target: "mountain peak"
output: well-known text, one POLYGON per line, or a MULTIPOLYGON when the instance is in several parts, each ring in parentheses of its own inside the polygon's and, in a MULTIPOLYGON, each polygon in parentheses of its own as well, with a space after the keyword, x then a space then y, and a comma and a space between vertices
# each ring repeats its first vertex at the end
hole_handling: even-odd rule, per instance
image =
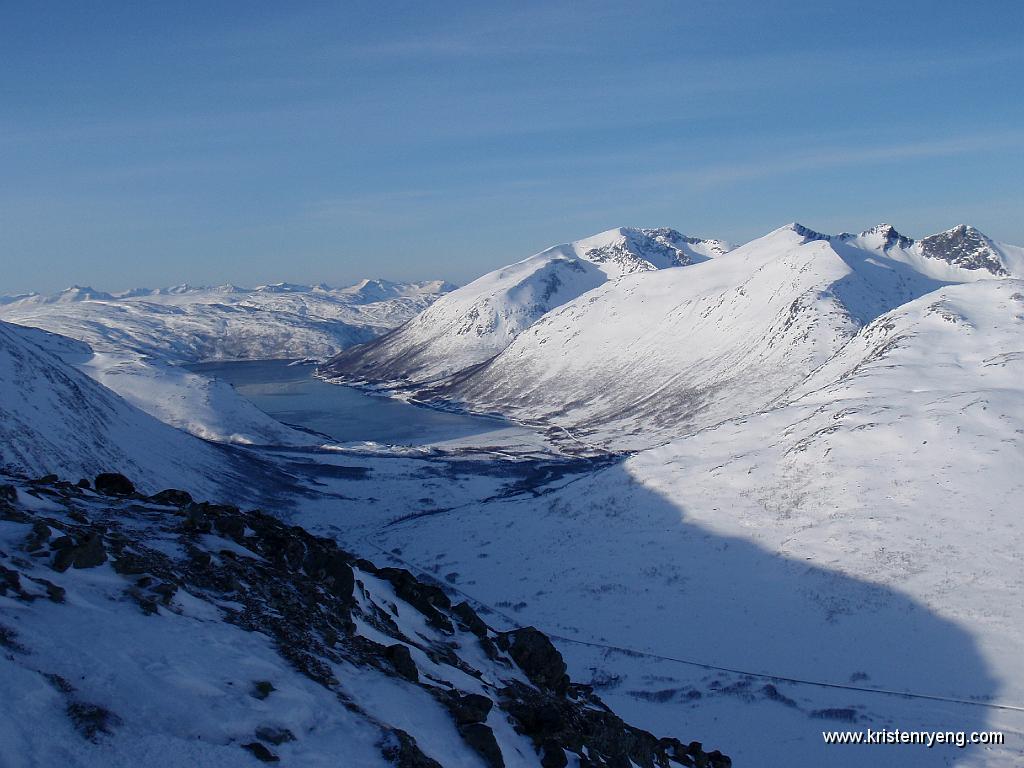
POLYGON ((53 300, 59 303, 93 300, 109 300, 113 298, 111 294, 97 290, 89 286, 81 286, 76 284, 69 287, 59 293, 53 300))
POLYGON ((653 228, 618 227, 575 242, 570 245, 582 259, 597 264, 615 264, 621 274, 690 265, 727 252, 731 247, 722 241, 689 237, 669 227, 653 228))
POLYGON ((952 229, 923 238, 920 242, 922 254, 927 257, 942 260, 962 269, 973 270, 983 269, 997 276, 1006 276, 1010 274, 1003 263, 989 238, 972 226, 960 223, 952 229))
POLYGON ((860 233, 860 237, 869 238, 873 236, 880 237, 884 248, 894 247, 903 248, 908 248, 914 244, 914 240, 899 233, 892 224, 885 223, 881 223, 870 228, 860 233))
POLYGON ((792 231, 805 239, 805 242, 820 240, 829 241, 833 236, 819 232, 794 221, 780 228, 776 232, 788 230, 792 231))

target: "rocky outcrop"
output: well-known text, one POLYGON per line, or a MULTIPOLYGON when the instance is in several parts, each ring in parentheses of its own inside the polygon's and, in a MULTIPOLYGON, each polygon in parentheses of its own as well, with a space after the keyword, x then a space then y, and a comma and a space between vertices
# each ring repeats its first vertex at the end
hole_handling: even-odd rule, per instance
MULTIPOLYGON (((449 717, 453 733, 490 768, 504 768, 510 750, 533 752, 537 764, 551 768, 567 765, 570 755, 583 766, 666 768, 671 765, 729 767, 729 758, 674 739, 660 739, 619 719, 588 687, 570 682, 562 656, 548 637, 532 626, 496 633, 466 601, 454 605, 442 587, 419 580, 408 570, 378 567, 339 548, 337 544, 259 511, 244 511, 232 506, 195 502, 187 492, 170 489, 145 498, 134 491, 126 477, 100 475, 95 483, 102 496, 58 480, 18 487, 0 485, 0 518, 20 525, 24 533, 15 551, 0 550, 0 594, 28 604, 42 598, 61 603, 65 589, 45 576, 59 574, 65 585, 89 588, 75 570, 105 568, 121 583, 119 601, 155 623, 201 600, 216 608, 227 625, 266 636, 290 668, 332 694, 344 711, 357 714, 380 731, 378 755, 400 767, 435 768, 445 763, 445 755, 427 753, 414 733, 385 721, 375 707, 367 707, 346 683, 344 670, 357 669, 388 678, 422 708, 424 695, 449 717)), ((237 736, 236 745, 260 761, 287 763, 289 751, 302 744, 304 733, 269 721, 237 736)), ((115 739, 126 716, 80 698, 69 698, 67 715, 86 739, 115 739)), ((271 679, 251 680, 241 695, 264 704, 281 697, 271 679)), ((0 622, 0 640, 14 659, 30 652, 17 633, 0 622)))

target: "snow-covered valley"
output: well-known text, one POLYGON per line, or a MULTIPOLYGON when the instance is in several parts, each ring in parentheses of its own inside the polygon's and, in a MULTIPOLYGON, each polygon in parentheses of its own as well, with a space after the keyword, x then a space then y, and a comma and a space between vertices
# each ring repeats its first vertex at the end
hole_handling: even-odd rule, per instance
MULTIPOLYGON (((1020 518, 1024 462, 1024 250, 995 242, 967 226, 914 241, 885 226, 834 236, 791 224, 737 248, 667 230, 618 229, 545 251, 437 298, 448 286, 367 302, 389 318, 373 326, 364 308, 362 339, 294 326, 297 301, 310 313, 315 289, 268 291, 242 328, 224 318, 250 310, 220 308, 211 293, 165 322, 181 306, 172 293, 124 298, 92 294, 64 302, 23 298, 0 307, 0 319, 56 330, 72 340, 0 322, 1 463, 18 488, 14 507, 37 515, 51 491, 33 491, 27 479, 50 471, 72 481, 104 471, 125 472, 148 494, 172 485, 220 502, 273 504, 267 510, 377 564, 404 568, 469 604, 498 632, 534 625, 552 637, 574 681, 589 683, 624 720, 652 732, 698 740, 731 756, 734 765, 1013 765, 1024 759, 1024 544, 1020 518), (350 407, 364 410, 395 399, 505 416, 509 428, 366 441, 339 439, 283 400, 282 382, 264 381, 263 399, 176 365, 204 358, 324 358, 361 340, 320 367, 324 380, 367 386, 376 397, 350 407), (1003 731, 1002 746, 828 746, 821 731, 869 729, 1003 731), (245 466, 251 460, 260 488, 245 496, 245 466)), ((489 720, 506 765, 537 764, 544 749, 515 733, 517 718, 499 702, 489 720)), ((491 764, 480 752, 464 751, 457 726, 445 742, 406 728, 441 765, 491 764)), ((83 621, 112 588, 106 575, 67 588, 83 621)), ((304 689, 295 714, 273 713, 292 732, 314 733, 317 695, 304 689)), ((220 746, 187 753, 197 760, 250 760, 226 732, 204 733, 220 746)), ((34 644, 53 620, 2 597, 2 616, 23 616, 34 644)), ((363 671, 357 696, 381 706, 380 719, 395 724, 395 702, 368 693, 395 683, 371 682, 363 671)), ((320 745, 302 740, 280 750, 283 764, 314 765, 320 745)), ((89 695, 113 713, 126 708, 116 684, 89 695)), ((95 749, 130 761, 114 726, 95 749)), ((197 619, 180 600, 158 610, 173 622, 197 619)), ((175 745, 196 727, 183 721, 157 740, 175 745)), ((260 724, 233 708, 240 733, 260 724)), ((244 664, 245 652, 233 652, 210 664, 244 664)), ((367 573, 367 600, 386 606, 367 573)), ((354 721, 345 736, 373 746, 354 721)), ((20 529, 3 540, 5 553, 17 551, 20 529)), ((47 717, 46 697, 36 697, 32 717, 47 717)), ((236 633, 217 647, 249 647, 236 633)), ((147 730, 133 719, 124 734, 147 730)))

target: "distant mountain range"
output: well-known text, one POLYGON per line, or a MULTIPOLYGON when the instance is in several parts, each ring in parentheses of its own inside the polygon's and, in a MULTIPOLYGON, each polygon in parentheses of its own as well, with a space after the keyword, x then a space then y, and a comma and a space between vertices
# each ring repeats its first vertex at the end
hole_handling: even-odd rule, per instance
POLYGON ((291 430, 268 417, 223 382, 190 373, 178 364, 215 359, 325 358, 350 345, 368 341, 408 320, 455 286, 441 280, 399 284, 382 280, 363 280, 347 287, 309 286, 282 283, 250 289, 231 285, 200 287, 185 285, 159 289, 138 289, 114 294, 76 285, 57 294, 8 297, 0 302, 0 320, 43 329, 86 343, 89 347, 72 361, 79 368, 155 418, 204 438, 220 442, 290 444, 315 442, 308 434, 291 430))
POLYGON ((187 284, 162 289, 136 289, 114 294, 76 285, 54 295, 30 294, 0 298, 0 319, 42 328, 88 342, 97 351, 132 351, 178 362, 193 362, 210 359, 323 358, 353 344, 365 342, 405 322, 455 286, 442 280, 399 284, 381 280, 362 280, 350 286, 337 288, 279 283, 250 289, 231 285, 193 287, 187 284))

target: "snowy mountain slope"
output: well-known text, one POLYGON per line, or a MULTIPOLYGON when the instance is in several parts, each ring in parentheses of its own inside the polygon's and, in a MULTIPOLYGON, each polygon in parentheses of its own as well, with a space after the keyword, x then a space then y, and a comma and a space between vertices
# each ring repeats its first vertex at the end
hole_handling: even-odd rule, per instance
POLYGON ((974 231, 961 228, 915 243, 883 225, 858 235, 825 236, 793 224, 714 259, 684 269, 633 274, 599 288, 546 314, 490 361, 426 393, 464 403, 475 409, 499 411, 525 421, 538 421, 567 428, 582 439, 621 449, 643 448, 729 418, 758 411, 776 401, 850 341, 864 325, 881 314, 950 283, 1000 278, 1019 268, 1019 250, 1006 245, 964 261, 962 249, 935 245, 974 231))
POLYGON ((229 285, 200 289, 185 285, 159 290, 139 289, 115 295, 77 286, 53 296, 27 296, 0 306, 0 319, 49 330, 89 343, 96 355, 75 358, 72 362, 107 387, 157 419, 206 439, 222 442, 291 445, 318 442, 311 436, 285 427, 265 415, 224 383, 193 374, 173 364, 207 359, 326 358, 345 346, 368 340, 405 321, 454 286, 442 281, 402 284, 379 280, 365 280, 344 288, 279 284, 247 289, 229 285))
POLYGON ((269 416, 221 380, 190 372, 182 367, 132 354, 98 353, 79 363, 77 367, 133 405, 165 423, 209 441, 242 445, 322 445, 324 437, 287 427, 269 416))
POLYGON ((386 527, 373 539, 376 545, 428 570, 455 574, 455 584, 485 603, 561 637, 747 671, 752 675, 697 667, 619 650, 558 641, 573 673, 592 679, 615 708, 653 730, 684 717, 713 743, 732 733, 730 752, 738 764, 862 766, 869 748, 824 746, 821 730, 880 728, 1005 732, 1003 747, 871 747, 872 761, 910 766, 1018 764, 1024 751, 1024 713, 985 706, 1024 704, 1024 534, 1019 517, 1024 471, 1024 280, 1004 279, 945 286, 878 317, 774 408, 698 431, 594 474, 515 498, 459 507, 386 527), (940 699, 909 698, 797 683, 779 677, 909 693, 940 699), (770 744, 753 738, 771 732, 770 744))
POLYGON ((187 285, 157 290, 140 289, 114 295, 76 286, 54 296, 28 296, 0 305, 0 320, 42 328, 87 342, 98 352, 131 352, 177 362, 195 362, 212 359, 325 358, 352 344, 365 342, 408 320, 454 286, 440 281, 404 284, 368 280, 340 289, 279 284, 250 289, 229 286, 195 288, 187 285))
POLYGON ((672 765, 729 768, 729 758, 674 739, 661 739, 623 723, 586 687, 570 683, 562 658, 544 635, 530 628, 496 633, 465 603, 454 604, 442 590, 399 569, 377 567, 272 516, 235 507, 193 503, 181 490, 148 497, 114 498, 60 483, 0 487, 0 694, 6 706, 0 730, 0 763, 6 766, 250 766, 269 761, 298 766, 399 766, 403 768, 509 768, 587 764, 595 767, 672 765))
POLYGON ((212 497, 218 497, 228 489, 260 486, 244 475, 262 471, 259 461, 246 468, 229 452, 165 425, 133 406, 64 361, 63 355, 88 355, 85 346, 36 330, 0 322, 0 469, 36 477, 54 471, 73 477, 90 476, 109 468, 131 472, 147 490, 186 482, 212 497))
POLYGON ((321 369, 327 377, 424 382, 451 375, 480 364, 504 349, 513 339, 549 311, 610 281, 626 275, 698 263, 726 252, 729 246, 719 241, 686 237, 673 230, 618 228, 572 243, 555 246, 524 260, 488 274, 448 294, 399 329, 377 341, 338 356, 321 369))

